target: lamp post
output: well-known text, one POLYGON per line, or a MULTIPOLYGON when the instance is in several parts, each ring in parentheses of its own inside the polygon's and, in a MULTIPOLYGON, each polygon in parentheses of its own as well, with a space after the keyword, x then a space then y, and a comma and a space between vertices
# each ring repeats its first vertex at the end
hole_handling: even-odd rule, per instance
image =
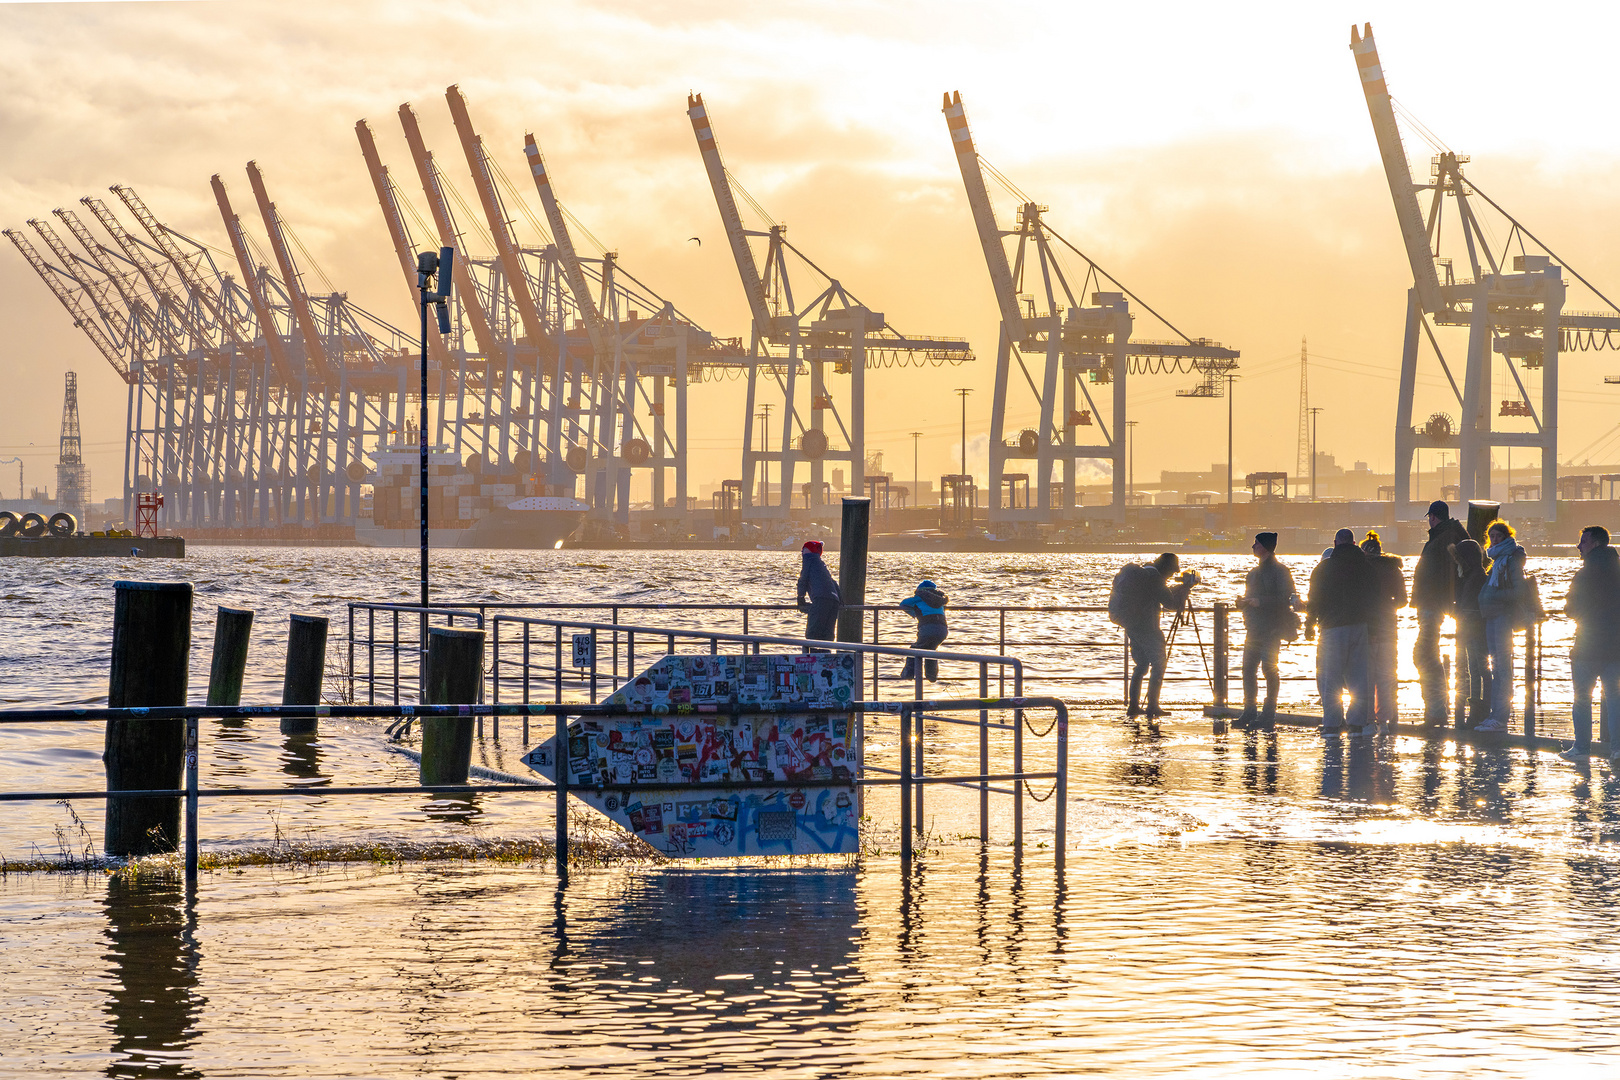
POLYGON ((1224 376, 1226 383, 1226 394, 1229 406, 1228 426, 1227 501, 1229 508, 1233 503, 1233 474, 1234 470, 1233 455, 1233 388, 1237 375, 1227 372, 1224 376))
POLYGON ((1133 420, 1126 422, 1128 439, 1127 468, 1127 491, 1126 506, 1131 505, 1135 499, 1134 476, 1134 429, 1138 422, 1133 420))
MULTIPOLYGON (((429 603, 429 479, 428 402, 428 306, 435 305, 439 332, 446 335, 451 331, 447 303, 451 293, 454 248, 446 246, 436 253, 429 251, 419 253, 417 258, 420 317, 420 400, 419 423, 420 469, 420 602, 425 609, 429 603)), ((425 628, 422 637, 424 650, 426 646, 425 628)))
POLYGON ((914 439, 914 460, 913 509, 920 508, 921 504, 920 474, 918 465, 919 459, 919 440, 923 433, 914 431, 908 434, 914 439))
POLYGON ((1309 411, 1311 422, 1311 448, 1310 483, 1311 501, 1315 502, 1318 498, 1317 475, 1317 423, 1318 415, 1325 410, 1321 407, 1311 407, 1309 411))
POLYGON ((760 504, 763 508, 769 505, 769 483, 768 466, 769 444, 769 417, 773 407, 769 402, 762 404, 760 413, 762 450, 761 463, 761 487, 760 504))

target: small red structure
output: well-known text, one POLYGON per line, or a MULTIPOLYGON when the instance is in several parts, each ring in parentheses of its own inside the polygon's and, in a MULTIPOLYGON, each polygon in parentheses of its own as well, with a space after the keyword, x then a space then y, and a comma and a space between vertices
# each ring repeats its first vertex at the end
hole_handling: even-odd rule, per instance
POLYGON ((163 496, 155 493, 137 493, 137 508, 136 537, 156 537, 156 513, 164 504, 163 496))

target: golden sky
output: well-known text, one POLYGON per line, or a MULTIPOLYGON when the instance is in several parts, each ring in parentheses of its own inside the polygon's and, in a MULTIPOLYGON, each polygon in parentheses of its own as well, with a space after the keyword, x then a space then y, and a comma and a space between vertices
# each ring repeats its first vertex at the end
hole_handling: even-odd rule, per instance
MULTIPOLYGON (((702 91, 729 168, 802 247, 904 332, 967 335, 981 359, 963 370, 874 372, 868 440, 904 482, 911 476, 910 430, 922 430, 922 475, 957 471, 960 413, 952 388, 969 385, 968 442, 984 446, 997 314, 941 113, 941 91, 961 91, 981 153, 1049 209, 1049 222, 1184 330, 1243 350, 1235 407, 1237 470, 1293 469, 1300 336, 1310 337, 1321 449, 1388 469, 1407 270, 1348 41, 1351 22, 1373 21, 1393 95, 1457 151, 1474 155, 1468 173, 1602 289, 1620 291, 1620 148, 1614 130, 1610 47, 1620 29, 1615 6, 1471 4, 1339 3, 1093 5, 1072 3, 404 3, 1 4, 0 224, 14 226, 118 182, 132 184, 168 225, 222 249, 228 245, 207 182, 221 172, 249 229, 261 235, 242 165, 255 158, 283 215, 334 286, 399 326, 414 318, 352 130, 366 116, 401 187, 423 207, 394 111, 411 100, 446 173, 474 201, 442 94, 459 82, 488 146, 528 193, 522 136, 535 130, 562 201, 634 272, 720 335, 746 334, 746 308, 685 114, 687 91, 702 91)), ((9 244, 0 255, 0 380, 8 406, 0 458, 25 453, 32 487, 55 460, 63 371, 77 370, 96 497, 118 494, 124 424, 124 388, 9 244)), ((1191 376, 1133 377, 1138 480, 1225 460, 1226 404, 1174 398, 1191 376)), ((1620 353, 1571 355, 1564 366, 1564 457, 1611 428, 1620 353)), ((706 395, 693 481, 738 475, 741 398, 724 389, 706 395)), ((1420 412, 1449 407, 1432 383, 1420 389, 1420 412)), ((1430 149, 1409 131, 1408 149, 1420 171, 1430 149)), ((12 497, 15 473, 0 467, 0 496, 12 497)), ((1575 287, 1570 307, 1605 306, 1575 287)), ((1143 312, 1138 336, 1165 336, 1143 312)))

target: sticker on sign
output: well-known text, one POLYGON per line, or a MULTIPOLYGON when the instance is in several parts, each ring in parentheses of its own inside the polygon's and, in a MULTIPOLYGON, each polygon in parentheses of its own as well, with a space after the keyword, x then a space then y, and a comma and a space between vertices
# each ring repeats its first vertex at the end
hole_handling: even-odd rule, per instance
POLYGON ((594 633, 571 634, 573 655, 571 664, 576 668, 589 668, 593 666, 595 661, 595 638, 594 633))

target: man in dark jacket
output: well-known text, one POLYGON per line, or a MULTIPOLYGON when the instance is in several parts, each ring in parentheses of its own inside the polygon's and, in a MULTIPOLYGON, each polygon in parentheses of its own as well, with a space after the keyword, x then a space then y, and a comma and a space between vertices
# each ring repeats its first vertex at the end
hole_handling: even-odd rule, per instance
POLYGON ((1369 530, 1360 547, 1367 558, 1374 589, 1369 600, 1368 630, 1372 720, 1378 725, 1393 727, 1397 722, 1398 689, 1397 666, 1397 642, 1398 610, 1406 605, 1408 598, 1401 559, 1397 556, 1383 554, 1377 531, 1369 530))
POLYGON ((813 540, 804 543, 801 550, 801 569, 797 584, 797 606, 807 617, 806 639, 831 640, 835 639, 837 619, 841 605, 841 593, 822 557, 823 544, 813 540))
POLYGON ((1290 570, 1275 556, 1277 532, 1257 533, 1251 549, 1258 564, 1248 572, 1241 606, 1245 627, 1245 639, 1242 657, 1243 711, 1235 725, 1240 728, 1257 727, 1262 730, 1273 730, 1279 683, 1278 654, 1283 637, 1297 638, 1298 622, 1294 612, 1300 601, 1290 570), (1259 674, 1263 671, 1267 683, 1263 711, 1256 710, 1259 674))
POLYGON ((1599 525, 1584 528, 1577 546, 1584 563, 1574 575, 1566 597, 1566 613, 1577 623, 1571 658, 1575 745, 1561 756, 1572 759, 1589 754, 1592 731, 1592 693, 1594 684, 1601 684, 1601 736, 1609 742, 1611 761, 1620 761, 1620 753, 1612 743, 1620 733, 1614 726, 1620 718, 1620 553, 1610 546, 1608 531, 1599 525))
POLYGON ((1437 500, 1428 507, 1429 533, 1414 570, 1410 600, 1418 615, 1418 631, 1413 657, 1421 682, 1426 726, 1446 727, 1448 692, 1439 644, 1444 618, 1453 611, 1457 574, 1451 548, 1469 537, 1465 526, 1450 516, 1447 504, 1437 500))
POLYGON ((1312 573, 1307 604, 1306 635, 1309 640, 1317 628, 1321 628, 1317 657, 1317 679, 1324 712, 1323 734, 1333 734, 1346 726, 1346 713, 1341 695, 1347 690, 1351 696, 1348 720, 1352 735, 1363 734, 1368 730, 1369 683, 1368 638, 1369 601, 1374 592, 1371 570, 1350 529, 1339 529, 1331 555, 1318 564, 1312 573))
POLYGON ((1160 612, 1164 609, 1179 609, 1186 601, 1188 593, 1198 578, 1189 571, 1174 588, 1168 585, 1168 579, 1179 570, 1179 560, 1175 553, 1160 554, 1151 564, 1129 564, 1116 573, 1109 601, 1109 618, 1126 631, 1133 666, 1127 715, 1133 717, 1144 715, 1155 718, 1166 715, 1159 702, 1167 658, 1165 637, 1160 626, 1160 612), (1139 704, 1143 677, 1150 672, 1146 710, 1139 704))

